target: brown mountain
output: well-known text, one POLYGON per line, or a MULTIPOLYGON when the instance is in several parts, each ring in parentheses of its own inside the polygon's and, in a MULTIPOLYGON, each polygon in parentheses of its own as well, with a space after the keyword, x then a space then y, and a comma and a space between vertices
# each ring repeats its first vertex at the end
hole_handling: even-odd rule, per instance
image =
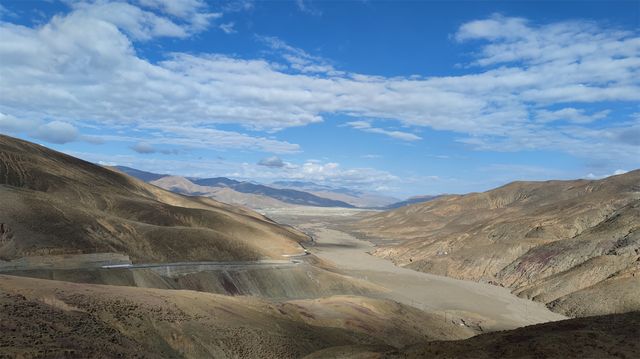
POLYGON ((301 252, 299 242, 307 240, 306 236, 292 229, 285 228, 254 212, 223 204, 210 199, 184 196, 166 191, 128 176, 28 142, 0 135, 0 241, 0 260, 9 260, 26 256, 110 252, 128 254, 134 262, 152 262, 198 260, 253 260, 261 258, 280 258, 284 254, 297 254, 301 252))
POLYGON ((449 196, 387 212, 369 215, 352 225, 352 229, 366 236, 402 240, 399 244, 379 246, 373 254, 390 258, 398 264, 417 270, 464 279, 493 282, 510 288, 519 294, 547 303, 550 308, 569 315, 578 316, 640 309, 640 169, 628 173, 599 180, 552 181, 542 182, 515 182, 490 191, 459 196, 449 196))

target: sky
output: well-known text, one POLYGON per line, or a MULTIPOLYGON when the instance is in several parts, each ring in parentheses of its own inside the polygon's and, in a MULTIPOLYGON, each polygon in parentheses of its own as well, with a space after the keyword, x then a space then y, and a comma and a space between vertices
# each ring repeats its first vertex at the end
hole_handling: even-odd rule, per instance
POLYGON ((123 165, 154 172, 197 177, 222 176, 265 183, 281 180, 301 180, 404 197, 413 195, 483 191, 516 180, 598 178, 640 168, 640 1, 214 1, 192 0, 72 1, 30 1, 0 0, 0 133, 22 138, 102 165, 123 165))

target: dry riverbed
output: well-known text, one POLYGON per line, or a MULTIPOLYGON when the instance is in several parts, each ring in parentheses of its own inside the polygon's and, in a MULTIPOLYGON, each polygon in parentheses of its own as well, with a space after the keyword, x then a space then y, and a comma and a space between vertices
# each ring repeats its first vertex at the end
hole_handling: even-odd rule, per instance
POLYGON ((532 324, 565 319, 562 315, 551 312, 544 305, 518 297, 510 293, 508 289, 487 284, 460 280, 419 272, 396 266, 391 261, 370 255, 369 252, 374 248, 374 244, 368 241, 359 239, 336 228, 335 224, 361 212, 361 210, 322 208, 297 208, 266 210, 266 214, 277 221, 297 227, 314 237, 314 245, 307 248, 310 252, 323 259, 332 262, 345 274, 365 280, 389 290, 383 296, 428 312, 440 314, 447 321, 451 320, 479 331, 505 330, 532 324))

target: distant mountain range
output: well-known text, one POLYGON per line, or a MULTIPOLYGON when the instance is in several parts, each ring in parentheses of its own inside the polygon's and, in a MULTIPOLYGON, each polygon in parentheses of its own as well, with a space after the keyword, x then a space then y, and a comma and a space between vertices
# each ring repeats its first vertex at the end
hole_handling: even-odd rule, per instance
POLYGON ((294 189, 269 187, 265 185, 238 181, 224 177, 206 178, 187 178, 151 173, 123 166, 116 166, 117 169, 129 175, 169 190, 183 194, 206 196, 233 204, 240 204, 254 208, 260 208, 287 205, 301 205, 323 207, 335 207, 352 208, 356 206, 346 202, 322 197, 306 192, 294 189))
POLYGON ((334 187, 307 181, 277 181, 268 185, 236 180, 225 177, 218 177, 206 178, 173 176, 166 174, 159 174, 140 170, 124 166, 115 166, 116 169, 138 179, 181 194, 207 196, 231 204, 238 204, 257 209, 273 207, 283 207, 291 205, 296 205, 324 207, 362 208, 375 209, 395 209, 405 205, 429 201, 440 196, 416 196, 403 201, 393 197, 341 187, 334 187))
POLYGON ((341 187, 337 188, 305 181, 278 181, 271 184, 272 187, 294 189, 311 193, 317 196, 345 202, 359 208, 380 209, 384 209, 389 205, 400 201, 398 198, 372 193, 341 187))

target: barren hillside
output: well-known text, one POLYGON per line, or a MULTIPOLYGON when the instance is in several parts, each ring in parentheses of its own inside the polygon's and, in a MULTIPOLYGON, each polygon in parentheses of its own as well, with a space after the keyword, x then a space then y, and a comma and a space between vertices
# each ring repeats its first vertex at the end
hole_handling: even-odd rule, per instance
POLYGON ((280 258, 284 254, 296 254, 301 252, 298 242, 307 240, 306 236, 291 229, 285 228, 254 212, 223 204, 210 199, 184 196, 169 192, 119 173, 28 142, 0 135, 0 236, 0 261, 36 255, 112 252, 126 254, 135 262, 154 262, 192 260, 253 260, 261 258, 280 258))
POLYGON ((470 330, 442 321, 440 317, 390 301, 353 296, 337 296, 315 300, 298 300, 275 303, 251 297, 235 297, 189 291, 178 291, 70 283, 0 275, 0 330, 3 334, 0 338, 0 352, 12 356, 33 357, 37 356, 82 358, 103 357, 272 358, 297 358, 328 347, 359 344, 381 344, 399 347, 431 340, 447 340, 467 338, 472 334, 470 330))
POLYGON ((324 349, 305 357, 309 359, 332 358, 336 359, 357 358, 427 358, 450 359, 535 358, 584 358, 591 359, 614 358, 636 358, 640 352, 640 343, 637 339, 640 335, 640 311, 626 313, 580 318, 534 325, 507 331, 483 334, 465 340, 445 341, 436 341, 415 345, 400 349, 381 345, 351 345, 324 349))
POLYGON ((492 282, 511 288, 517 293, 546 303, 556 310, 569 315, 601 314, 640 308, 640 169, 623 175, 614 176, 601 180, 552 181, 544 182, 515 182, 491 191, 460 196, 448 196, 432 201, 364 217, 349 227, 362 235, 384 239, 401 239, 399 244, 380 245, 373 254, 392 259, 395 263, 417 270, 464 279, 492 282), (604 300, 600 303, 592 303, 588 298, 595 296, 604 300))

